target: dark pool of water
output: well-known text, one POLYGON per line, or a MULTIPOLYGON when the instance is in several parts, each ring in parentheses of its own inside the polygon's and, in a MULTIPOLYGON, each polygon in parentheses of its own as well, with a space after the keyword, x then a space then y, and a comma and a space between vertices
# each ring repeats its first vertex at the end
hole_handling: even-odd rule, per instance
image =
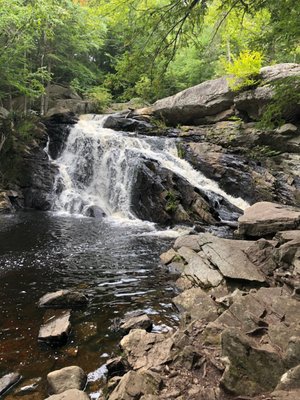
POLYGON ((88 373, 95 370, 105 363, 106 358, 105 353, 111 356, 117 353, 117 344, 120 338, 109 329, 114 318, 123 316, 126 312, 138 309, 144 310, 154 318, 156 324, 164 323, 170 326, 176 324, 176 315, 170 300, 174 296, 173 283, 166 271, 158 265, 160 253, 170 247, 170 240, 147 233, 148 228, 141 226, 129 226, 91 219, 61 216, 39 212, 30 212, 0 217, 0 375, 17 370, 26 378, 39 377, 45 378, 49 371, 69 365, 79 365, 88 373), (40 345, 37 340, 38 332, 44 312, 36 307, 37 300, 46 292, 75 287, 83 289, 90 299, 90 304, 85 310, 77 311, 73 314, 73 332, 70 342, 64 347, 55 350, 40 345))

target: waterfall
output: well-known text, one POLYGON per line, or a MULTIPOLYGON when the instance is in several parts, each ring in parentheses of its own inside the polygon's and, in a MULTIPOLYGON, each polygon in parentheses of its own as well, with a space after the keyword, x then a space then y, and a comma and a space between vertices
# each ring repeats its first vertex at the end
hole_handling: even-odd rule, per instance
POLYGON ((156 137, 146 137, 129 133, 117 132, 103 127, 105 116, 87 115, 81 117, 79 121, 72 129, 68 137, 66 145, 61 155, 55 162, 59 171, 56 178, 55 187, 56 197, 52 208, 57 211, 75 214, 86 214, 91 207, 96 207, 102 209, 106 215, 131 219, 135 218, 130 209, 131 186, 136 168, 141 159, 149 159, 156 160, 162 166, 183 177, 195 187, 220 194, 233 204, 242 209, 248 206, 246 202, 239 198, 232 197, 219 188, 216 182, 206 178, 201 172, 197 171, 186 161, 179 158, 175 139, 156 137))

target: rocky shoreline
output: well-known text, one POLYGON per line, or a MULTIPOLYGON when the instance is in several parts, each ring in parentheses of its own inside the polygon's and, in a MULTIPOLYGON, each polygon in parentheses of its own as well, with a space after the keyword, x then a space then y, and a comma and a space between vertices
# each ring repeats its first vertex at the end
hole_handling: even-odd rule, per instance
MULTIPOLYGON (((297 400, 300 394, 299 376, 300 372, 300 311, 299 307, 300 293, 300 209, 262 201, 249 208, 239 220, 237 239, 224 239, 208 233, 193 234, 179 237, 170 250, 160 256, 161 263, 170 273, 179 275, 176 284, 180 293, 172 300, 182 316, 179 328, 159 333, 152 330, 152 323, 147 315, 134 312, 114 327, 123 337, 120 343, 121 356, 107 361, 104 369, 108 380, 101 399, 114 400, 165 400, 169 399, 192 400, 262 399, 269 400, 297 400)), ((70 329, 70 309, 86 306, 88 300, 83 294, 65 290, 45 295, 39 302, 38 307, 55 309, 69 315, 51 317, 46 313, 48 320, 40 329, 40 340, 51 344, 64 342, 70 329)), ((88 376, 77 365, 48 373, 47 384, 51 400, 89 399, 84 390, 88 376)), ((22 391, 20 375, 10 374, 0 379, 0 392, 17 384, 17 397, 22 391)), ((24 399, 42 399, 37 389, 39 382, 35 382, 24 399)), ((6 399, 15 399, 15 395, 9 395, 6 399)), ((99 392, 96 381, 92 386, 99 392)))

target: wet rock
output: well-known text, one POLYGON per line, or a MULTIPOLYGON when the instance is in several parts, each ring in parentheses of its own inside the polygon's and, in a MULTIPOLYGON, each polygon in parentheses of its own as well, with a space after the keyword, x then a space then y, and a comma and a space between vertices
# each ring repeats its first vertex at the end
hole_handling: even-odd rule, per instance
POLYGON ((138 372, 134 371, 130 371, 125 375, 124 375, 116 388, 113 392, 109 397, 109 400, 133 400, 140 399, 144 395, 154 395, 158 393, 161 386, 161 379, 159 375, 155 373, 148 371, 144 371, 138 372))
POLYGON ((68 309, 63 311, 54 313, 46 313, 44 320, 44 324, 40 328, 38 336, 38 340, 46 343, 52 345, 56 345, 65 344, 67 341, 71 330, 71 326, 70 319, 71 313, 68 309))
POLYGON ((48 152, 52 159, 57 159, 61 154, 64 149, 67 139, 71 130, 72 126, 76 124, 78 120, 74 113, 65 113, 61 114, 55 114, 45 119, 44 121, 49 137, 48 152))
POLYGON ((192 288, 185 291, 173 299, 173 302, 179 310, 181 312, 186 312, 190 315, 192 319, 196 319, 208 321, 213 321, 218 318, 217 306, 215 302, 200 288, 192 288))
POLYGON ((282 135, 293 135, 297 133, 298 132, 298 128, 294 125, 290 123, 286 124, 285 124, 276 129, 276 132, 282 135))
POLYGON ((276 390, 288 390, 299 389, 300 391, 300 365, 298 365, 298 366, 286 372, 280 379, 280 381, 276 388, 276 390))
POLYGON ((117 376, 119 377, 122 376, 128 371, 129 367, 127 360, 122 357, 116 357, 118 358, 111 359, 107 361, 106 366, 108 372, 107 375, 108 379, 117 376))
POLYGON ((172 339, 162 334, 148 333, 144 330, 137 329, 132 331, 121 340, 120 344, 126 355, 129 363, 134 370, 144 369, 148 369, 162 365, 169 361, 171 357, 170 353, 173 345, 172 339))
POLYGON ((89 206, 85 212, 85 215, 89 217, 92 217, 97 219, 101 219, 106 217, 107 216, 106 214, 100 207, 96 206, 89 206))
POLYGON ((146 314, 141 314, 143 315, 134 316, 127 319, 125 321, 120 327, 120 329, 124 334, 128 334, 131 330, 136 329, 143 329, 149 332, 152 330, 153 323, 150 319, 146 314))
POLYGON ((202 124, 206 117, 214 116, 214 121, 223 119, 223 112, 227 111, 233 104, 233 93, 230 91, 226 77, 208 81, 187 89, 172 96, 159 100, 153 105, 152 110, 154 115, 164 119, 168 123, 174 126, 179 123, 184 124, 197 125, 201 120, 202 124))
POLYGON ((13 211, 13 207, 11 202, 7 194, 7 192, 1 192, 0 190, 0 214, 3 213, 10 213, 13 211))
POLYGON ((258 237, 267 236, 283 230, 293 230, 300 226, 300 210, 293 208, 269 202, 259 202, 250 207, 245 210, 244 215, 239 218, 239 234, 252 237, 258 237))
POLYGON ((59 291, 48 293, 39 299, 38 306, 45 308, 77 308, 82 307, 87 305, 89 299, 85 295, 80 292, 68 290, 59 290, 59 291))
POLYGON ((283 361, 273 348, 266 346, 259 346, 256 343, 234 329, 227 329, 222 334, 222 355, 227 358, 228 364, 222 377, 221 382, 224 387, 232 393, 239 395, 253 396, 259 394, 273 390, 276 386, 284 370, 283 361))
POLYGON ((62 393, 53 395, 47 398, 46 400, 90 400, 89 396, 85 393, 82 391, 75 389, 71 389, 62 393))
POLYGON ((50 390, 51 393, 56 394, 62 393, 68 390, 72 389, 76 389, 80 390, 84 389, 87 377, 83 370, 77 366, 72 366, 51 372, 47 375, 47 379, 50 390))
POLYGON ((21 375, 18 373, 10 373, 5 375, 0 378, 0 396, 6 392, 8 390, 21 379, 21 375))
POLYGON ((127 131, 132 132, 147 133, 154 130, 154 127, 149 123, 144 121, 131 118, 127 118, 120 116, 119 117, 117 113, 116 115, 111 115, 106 118, 102 127, 112 129, 118 131, 127 131))
POLYGON ((151 160, 143 160, 137 169, 133 183, 131 199, 132 211, 137 217, 141 219, 159 223, 163 225, 178 223, 192 224, 195 220, 207 224, 215 224, 218 218, 217 213, 212 206, 208 197, 205 193, 189 184, 186 180, 173 172, 160 166, 158 162, 151 160), (180 209, 178 213, 178 206, 180 209))
POLYGON ((22 396, 33 393, 36 391, 39 386, 41 382, 42 378, 34 378, 32 379, 27 380, 23 382, 22 383, 23 386, 19 387, 21 388, 16 389, 14 393, 19 396, 22 396))

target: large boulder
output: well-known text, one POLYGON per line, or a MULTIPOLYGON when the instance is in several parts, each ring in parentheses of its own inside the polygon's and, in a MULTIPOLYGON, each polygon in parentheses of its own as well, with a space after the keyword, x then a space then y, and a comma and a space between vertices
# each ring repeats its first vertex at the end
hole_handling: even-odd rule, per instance
MULTIPOLYGON (((287 63, 285 64, 281 64, 265 67, 260 70, 261 82, 259 87, 241 93, 236 96, 234 100, 235 108, 243 114, 253 120, 258 120, 263 113, 266 105, 270 103, 274 95, 274 91, 272 86, 272 82, 291 77, 300 77, 300 64, 287 63)), ((292 117, 294 119, 299 119, 300 113, 300 105, 295 103, 291 104, 287 104, 287 117, 292 117)))
POLYGON ((185 270, 196 282, 205 287, 214 286, 221 282, 221 276, 230 279, 242 280, 256 283, 264 283, 266 279, 259 269, 247 256, 246 251, 253 243, 249 241, 233 240, 220 238, 208 233, 203 234, 184 236, 177 239, 174 245, 174 249, 178 249, 178 253, 189 263, 185 270), (213 271, 219 271, 218 275, 213 271), (195 254, 190 250, 194 250, 195 254))
POLYGON ((96 112, 96 105, 91 102, 86 100, 68 99, 60 99, 62 100, 57 100, 57 101, 54 106, 47 111, 46 115, 47 117, 51 117, 57 115, 64 114, 73 113, 78 115, 91 113, 96 112))
POLYGON ((251 396, 274 390, 284 370, 283 362, 279 354, 267 346, 257 345, 255 342, 239 332, 235 329, 227 329, 222 334, 222 355, 227 358, 228 362, 221 381, 222 385, 230 392, 239 395, 251 396))
POLYGON ((106 118, 103 124, 103 128, 107 128, 112 129, 117 131, 136 132, 142 133, 144 134, 154 130, 154 127, 149 123, 145 121, 141 121, 136 119, 130 118, 129 118, 117 114, 115 115, 111 115, 106 118))
POLYGON ((141 219, 156 222, 165 225, 176 223, 193 224, 197 222, 209 225, 214 225, 221 219, 226 219, 231 216, 237 218, 241 211, 222 197, 211 192, 205 193, 204 191, 194 187, 185 179, 170 170, 160 166, 158 162, 153 160, 142 160, 138 167, 133 181, 131 197, 131 209, 134 214, 141 219))
POLYGON ((77 366, 70 366, 51 372, 47 375, 47 379, 50 390, 50 392, 54 394, 58 394, 66 391, 72 389, 83 390, 85 386, 87 377, 83 370, 77 366))
POLYGON ((300 227, 300 209, 293 208, 269 202, 259 202, 245 210, 244 215, 239 218, 239 226, 238 230, 241 235, 252 237, 261 237, 270 235, 282 230, 292 230, 300 227))
MULTIPOLYGON (((262 68, 260 72, 261 83, 258 87, 236 94, 229 89, 227 76, 220 78, 204 82, 200 84, 182 91, 172 96, 156 101, 152 107, 145 110, 140 110, 142 114, 151 114, 166 121, 170 125, 184 124, 197 125, 208 123, 214 123, 226 120, 233 116, 236 111, 241 115, 256 121, 261 115, 265 107, 272 100, 274 93, 272 86, 272 82, 289 77, 300 76, 300 68, 299 64, 286 63, 288 64, 279 64, 262 68)), ((296 114, 299 116, 300 106, 292 103, 289 108, 289 113, 296 114)))
POLYGON ((224 118, 223 113, 228 110, 233 106, 233 100, 234 96, 228 85, 227 78, 223 77, 217 79, 204 82, 196 86, 187 89, 172 96, 159 100, 154 104, 152 109, 154 116, 162 118, 170 125, 175 126, 179 123, 186 124, 196 125, 201 122, 205 122, 205 117, 211 116, 215 117, 214 123, 224 118))

